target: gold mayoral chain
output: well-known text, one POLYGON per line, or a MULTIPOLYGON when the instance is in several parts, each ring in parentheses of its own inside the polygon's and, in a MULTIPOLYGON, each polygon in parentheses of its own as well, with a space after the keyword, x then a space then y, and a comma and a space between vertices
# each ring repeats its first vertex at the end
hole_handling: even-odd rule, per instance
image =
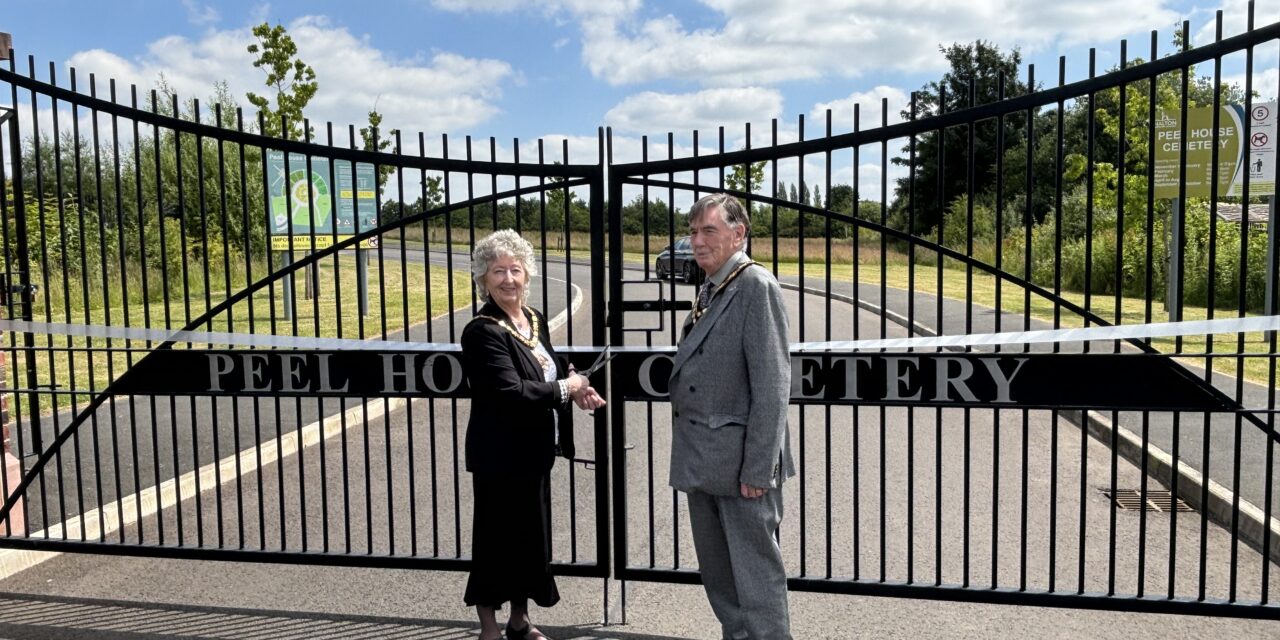
POLYGON ((714 292, 708 300, 706 307, 699 309, 695 301, 692 319, 694 324, 705 314, 706 310, 710 308, 711 302, 725 290, 727 286, 743 272, 748 267, 760 264, 754 261, 749 261, 738 266, 726 277, 724 281, 717 286, 714 292))
POLYGON ((540 323, 538 314, 524 306, 523 310, 528 312, 531 330, 529 338, 525 338, 515 326, 508 320, 478 313, 478 316, 495 322, 501 327, 507 331, 519 342, 529 349, 538 361, 541 367, 545 369, 548 363, 548 359, 537 351, 540 333, 540 323))

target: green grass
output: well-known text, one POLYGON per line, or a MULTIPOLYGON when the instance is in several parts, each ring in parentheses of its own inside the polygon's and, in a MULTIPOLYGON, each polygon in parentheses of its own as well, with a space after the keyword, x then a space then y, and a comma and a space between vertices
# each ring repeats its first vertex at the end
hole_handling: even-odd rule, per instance
MULTIPOLYGON (((967 270, 946 261, 942 270, 941 297, 957 301, 970 300, 974 305, 993 308, 1016 314, 1026 314, 1024 289, 1009 282, 1002 282, 997 302, 996 277, 974 270, 970 286, 967 270)), ((1121 297, 1119 301, 1119 318, 1117 322, 1117 301, 1114 295, 1092 295, 1087 303, 1082 292, 1062 292, 1062 298, 1087 309, 1110 324, 1136 324, 1168 321, 1168 316, 1161 301, 1152 301, 1150 320, 1147 316, 1147 302, 1145 298, 1121 297)), ((1181 339, 1181 352, 1230 355, 1249 354, 1271 355, 1270 344, 1264 332, 1244 333, 1242 346, 1235 334, 1216 337, 1186 336, 1181 339)), ((907 290, 913 271, 903 255, 888 262, 882 273, 880 262, 858 264, 858 282, 879 287, 882 279, 887 287, 907 290)), ((1275 362, 1273 358, 1246 357, 1242 358, 1213 358, 1213 366, 1216 371, 1244 377, 1253 382, 1266 385, 1275 362)), ((1049 299, 1032 294, 1029 314, 1032 318, 1053 323, 1056 311, 1062 328, 1085 327, 1083 318, 1067 309, 1058 307, 1049 299)), ((939 291, 938 266, 917 264, 914 269, 914 291, 936 295, 939 291)), ((833 281, 852 282, 853 264, 833 264, 830 271, 833 281)), ((1208 310, 1202 307, 1184 306, 1183 319, 1189 321, 1209 319, 1208 310)), ((1177 351, 1177 338, 1156 338, 1151 340, 1152 346, 1162 352, 1171 353, 1177 351)), ((825 276, 826 264, 805 265, 805 275, 820 282, 825 276)), ((798 263, 779 262, 779 275, 798 276, 798 263)), ((1214 317, 1234 317, 1236 312, 1219 310, 1214 317)), ((1189 362, 1203 367, 1204 358, 1190 358, 1189 362)), ((1002 327, 1003 331, 1020 331, 1020 327, 1002 327)))
MULTIPOLYGON (((432 267, 429 287, 422 265, 405 264, 407 277, 402 277, 399 261, 387 261, 385 279, 381 278, 376 259, 370 262, 368 273, 368 315, 361 320, 358 305, 357 273, 354 257, 348 255, 339 261, 341 297, 336 296, 333 260, 324 260, 319 268, 319 296, 314 300, 304 299, 304 275, 299 273, 295 276, 296 319, 284 320, 285 299, 283 283, 279 282, 252 295, 252 321, 248 298, 238 303, 198 330, 318 337, 362 338, 380 336, 384 329, 390 333, 409 326, 450 311, 449 276, 444 269, 432 267)), ((67 347, 100 349, 109 345, 107 340, 75 337, 48 336, 36 338, 38 347, 54 346, 55 350, 37 350, 35 368, 38 385, 57 384, 61 391, 101 390, 142 353, 67 351, 67 347)), ((129 327, 164 328, 167 308, 170 329, 178 329, 207 310, 203 291, 192 290, 189 315, 182 299, 142 301, 134 298, 126 309, 118 294, 113 293, 110 305, 104 304, 100 290, 91 295, 88 317, 74 295, 70 319, 60 299, 50 300, 50 321, 106 325, 109 312, 112 326, 123 326, 127 314, 129 327)), ((470 278, 466 272, 453 271, 453 308, 464 308, 470 304, 470 278)), ((54 395, 58 409, 89 401, 90 395, 62 393, 54 395)), ((147 349, 145 341, 112 340, 110 346, 147 349)), ((226 299, 225 291, 210 292, 212 307, 226 299)), ((42 414, 53 410, 47 394, 40 398, 42 414)), ((44 308, 37 308, 34 319, 45 321, 44 308)), ((22 369, 24 363, 12 362, 14 369, 22 369)), ((23 414, 31 410, 24 405, 23 414)))

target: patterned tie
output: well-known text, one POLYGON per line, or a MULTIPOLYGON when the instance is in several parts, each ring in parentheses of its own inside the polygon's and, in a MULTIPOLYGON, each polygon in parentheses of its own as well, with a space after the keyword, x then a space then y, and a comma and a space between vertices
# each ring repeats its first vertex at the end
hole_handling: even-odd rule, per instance
POLYGON ((709 303, 710 298, 714 288, 714 283, 709 279, 704 282, 704 283, 699 290, 697 302, 697 308, 700 313, 705 310, 709 303))

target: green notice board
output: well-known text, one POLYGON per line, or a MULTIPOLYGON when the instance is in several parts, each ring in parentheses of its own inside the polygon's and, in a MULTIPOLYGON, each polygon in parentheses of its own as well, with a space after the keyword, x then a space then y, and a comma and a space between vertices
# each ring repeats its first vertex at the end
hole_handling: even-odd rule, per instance
MULTIPOLYGON (((284 152, 269 151, 267 157, 267 174, 269 194, 269 222, 272 250, 289 251, 289 235, 292 231, 294 250, 311 250, 314 235, 316 250, 334 245, 336 223, 336 240, 340 242, 377 226, 376 179, 373 164, 356 163, 354 175, 349 161, 312 157, 310 162, 311 180, 307 180, 307 158, 301 154, 289 154, 287 180, 284 152)), ((377 247, 376 238, 360 242, 360 248, 377 247)))
POLYGON ((1220 107, 1218 129, 1215 137, 1212 107, 1188 109, 1184 135, 1180 111, 1160 111, 1155 121, 1156 139, 1154 176, 1155 196, 1161 198, 1179 198, 1180 163, 1184 145, 1186 154, 1185 175, 1185 195, 1189 197, 1240 196, 1248 174, 1250 196, 1275 194, 1276 103, 1254 104, 1248 115, 1242 105, 1228 105, 1220 107), (1216 190, 1211 189, 1215 147, 1217 152, 1218 182, 1216 190), (1245 127, 1246 117, 1249 123, 1247 140, 1245 127))

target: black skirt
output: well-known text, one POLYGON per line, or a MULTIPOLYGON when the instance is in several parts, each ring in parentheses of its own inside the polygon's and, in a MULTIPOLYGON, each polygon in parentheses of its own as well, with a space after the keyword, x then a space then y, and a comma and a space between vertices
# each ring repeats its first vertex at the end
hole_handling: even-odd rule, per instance
POLYGON ((474 502, 472 566, 464 597, 466 605, 500 608, 503 603, 515 601, 520 606, 531 600, 541 607, 551 607, 559 601, 559 593, 550 570, 551 546, 549 473, 527 474, 472 473, 474 502))

